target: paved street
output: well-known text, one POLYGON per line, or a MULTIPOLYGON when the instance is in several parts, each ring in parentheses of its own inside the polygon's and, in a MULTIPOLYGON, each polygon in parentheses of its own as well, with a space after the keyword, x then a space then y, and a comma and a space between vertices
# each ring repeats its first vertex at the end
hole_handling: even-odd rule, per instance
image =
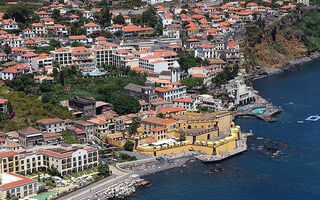
POLYGON ((108 183, 112 182, 123 176, 128 174, 128 173, 121 171, 115 167, 111 166, 109 166, 110 170, 112 171, 112 175, 104 179, 98 181, 92 184, 80 189, 73 192, 69 194, 59 198, 57 198, 57 200, 61 200, 84 199, 89 199, 89 196, 91 196, 91 190, 93 194, 95 190, 96 191, 99 191, 105 188, 108 183))

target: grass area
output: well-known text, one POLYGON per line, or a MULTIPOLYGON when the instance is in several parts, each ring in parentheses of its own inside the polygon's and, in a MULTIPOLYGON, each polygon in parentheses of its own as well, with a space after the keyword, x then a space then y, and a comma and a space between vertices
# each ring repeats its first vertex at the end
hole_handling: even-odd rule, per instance
POLYGON ((100 179, 102 179, 100 178, 102 177, 97 174, 93 174, 92 177, 94 181, 96 181, 100 179))
POLYGON ((62 131, 62 136, 66 143, 70 144, 74 144, 78 142, 77 141, 70 133, 66 131, 62 131))
POLYGON ((42 103, 40 99, 35 96, 31 95, 27 95, 23 92, 13 91, 9 88, 3 85, 0 89, 0 96, 1 96, 7 99, 11 102, 15 115, 12 119, 4 121, 0 123, 0 130, 11 131, 20 130, 29 126, 36 126, 35 123, 37 120, 45 118, 51 118, 58 117, 63 119, 72 118, 71 113, 67 110, 57 105, 54 105, 47 103, 46 104, 42 103))
POLYGON ((86 174, 89 174, 93 176, 93 175, 97 175, 98 171, 97 167, 94 168, 85 170, 84 170, 80 172, 69 174, 63 177, 65 180, 70 179, 71 179, 71 177, 77 178, 78 177, 82 176, 86 174))

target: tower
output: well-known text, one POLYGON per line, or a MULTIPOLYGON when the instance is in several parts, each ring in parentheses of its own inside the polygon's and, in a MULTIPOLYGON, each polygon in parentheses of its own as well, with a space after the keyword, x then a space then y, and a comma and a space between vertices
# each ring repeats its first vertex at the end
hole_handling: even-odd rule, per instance
POLYGON ((180 80, 180 66, 178 62, 176 61, 174 61, 173 64, 170 69, 171 69, 171 82, 179 82, 180 80))

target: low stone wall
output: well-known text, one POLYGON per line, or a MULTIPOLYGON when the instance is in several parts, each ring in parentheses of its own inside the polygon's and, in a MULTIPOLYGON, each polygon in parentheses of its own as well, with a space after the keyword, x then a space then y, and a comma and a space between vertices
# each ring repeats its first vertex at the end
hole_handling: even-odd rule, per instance
POLYGON ((191 159, 200 154, 199 152, 193 152, 187 151, 189 152, 183 152, 176 154, 174 154, 163 156, 163 159, 158 160, 155 158, 151 158, 134 161, 129 162, 119 163, 116 166, 121 169, 131 171, 141 176, 143 176, 161 171, 173 168, 182 166, 183 165, 191 159))

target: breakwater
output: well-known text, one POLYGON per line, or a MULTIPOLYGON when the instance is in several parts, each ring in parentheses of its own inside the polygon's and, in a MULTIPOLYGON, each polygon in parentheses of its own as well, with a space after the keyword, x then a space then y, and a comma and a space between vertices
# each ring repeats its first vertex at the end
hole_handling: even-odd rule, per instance
POLYGON ((154 157, 135 161, 121 163, 117 163, 117 167, 124 170, 129 171, 131 171, 137 174, 141 177, 165 170, 183 166, 186 163, 197 155, 199 155, 199 153, 190 151, 191 152, 184 152, 176 154, 168 155, 162 157, 164 158, 160 160, 154 157))

